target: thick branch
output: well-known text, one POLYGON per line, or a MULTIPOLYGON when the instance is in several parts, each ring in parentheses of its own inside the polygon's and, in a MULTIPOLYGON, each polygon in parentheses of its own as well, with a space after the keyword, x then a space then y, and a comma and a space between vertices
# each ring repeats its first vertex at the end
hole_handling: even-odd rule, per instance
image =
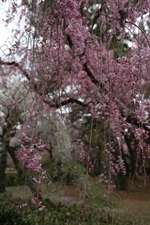
MULTIPOLYGON (((103 84, 96 79, 87 65, 87 63, 84 63, 83 66, 84 69, 87 74, 90 78, 92 82, 93 83, 97 86, 104 90, 105 91, 106 91, 103 84)), ((67 35, 67 40, 70 48, 72 49, 73 45, 73 43, 71 39, 70 35, 67 35)), ((84 54, 85 53, 81 54, 84 55, 84 54)))
MULTIPOLYGON (((132 118, 129 114, 126 118, 126 121, 131 124, 137 126, 135 127, 140 127, 141 125, 141 124, 136 118, 132 118)), ((149 138, 150 140, 150 131, 149 127, 146 126, 146 124, 142 124, 143 129, 146 131, 148 131, 149 138)))
MULTIPOLYGON (((63 101, 59 103, 49 104, 50 107, 61 108, 59 107, 64 106, 70 103, 73 103, 71 104, 75 103, 81 106, 85 107, 88 106, 84 103, 76 99, 70 98, 68 99, 63 101)), ((45 102, 46 104, 46 100, 44 100, 45 102)))
POLYGON ((97 80, 94 76, 89 68, 85 62, 83 66, 84 66, 84 69, 89 77, 90 77, 91 81, 97 86, 104 90, 104 85, 97 80))
MULTIPOLYGON (((78 100, 73 98, 69 98, 69 99, 63 101, 59 103, 50 104, 47 100, 44 99, 43 102, 47 104, 51 107, 60 108, 62 106, 66 105, 70 103, 73 103, 71 104, 75 103, 81 106, 86 107, 87 105, 81 101, 78 100)), ((15 61, 9 62, 0 61, 0 63, 1 65, 14 66, 18 67, 20 70, 31 83, 33 83, 31 80, 30 76, 29 75, 25 70, 21 68, 19 64, 16 62, 15 61)), ((38 88, 36 84, 35 83, 31 85, 33 85, 34 92, 35 91, 38 95, 42 95, 38 92, 38 88)))
MULTIPOLYGON (((0 65, 13 66, 20 68, 19 69, 25 76, 30 82, 32 82, 30 77, 28 73, 19 65, 20 64, 14 61, 10 62, 5 62, 1 60, 0 61, 0 65)), ((38 89, 36 84, 34 84, 36 83, 32 84, 35 91, 38 92, 38 89)))

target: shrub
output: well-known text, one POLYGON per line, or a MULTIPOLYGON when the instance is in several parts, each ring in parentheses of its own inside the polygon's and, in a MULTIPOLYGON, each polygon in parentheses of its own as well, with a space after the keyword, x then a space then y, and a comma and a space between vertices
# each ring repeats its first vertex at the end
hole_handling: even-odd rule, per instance
POLYGON ((6 176, 6 186, 10 186, 23 185, 25 181, 24 180, 23 178, 18 177, 18 174, 16 173, 7 173, 6 176))
POLYGON ((58 161, 54 161, 50 159, 44 159, 42 163, 43 167, 43 169, 45 169, 51 180, 52 181, 61 181, 67 183, 65 184, 70 184, 70 183, 78 178, 78 174, 76 170, 74 168, 74 164, 73 164, 70 162, 69 164, 63 165, 58 161))
POLYGON ((33 221, 26 217, 25 218, 24 212, 20 211, 21 210, 17 208, 17 204, 18 205, 24 200, 19 199, 15 199, 13 198, 9 195, 5 194, 1 194, 0 197, 0 221, 2 225, 33 225, 33 221))
POLYGON ((13 198, 9 195, 5 194, 1 194, 0 197, 0 224, 3 225, 76 225, 80 224, 81 225, 100 225, 98 224, 105 225, 111 225, 113 222, 113 225, 126 225, 130 223, 125 223, 119 222, 116 220, 112 221, 112 217, 105 214, 101 214, 97 210, 99 209, 94 210, 94 211, 90 208, 84 208, 84 206, 78 205, 73 205, 72 207, 68 207, 63 205, 59 203, 59 204, 54 206, 50 205, 48 201, 44 203, 46 209, 43 211, 39 212, 36 207, 31 204, 30 205, 30 200, 28 200, 28 206, 26 209, 22 210, 18 209, 17 206, 22 203, 24 203, 24 200, 20 198, 13 198))

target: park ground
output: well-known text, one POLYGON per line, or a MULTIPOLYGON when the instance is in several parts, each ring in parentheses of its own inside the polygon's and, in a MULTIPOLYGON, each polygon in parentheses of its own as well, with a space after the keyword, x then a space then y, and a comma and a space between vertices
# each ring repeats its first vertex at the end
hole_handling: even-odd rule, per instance
MULTIPOLYGON (((112 196, 112 205, 107 203, 107 201, 102 198, 102 191, 100 186, 96 186, 87 192, 87 204, 91 204, 95 212, 102 211, 105 213, 111 212, 112 217, 124 218, 126 220, 126 224, 133 225, 150 225, 150 180, 148 179, 145 187, 143 176, 139 178, 134 182, 128 181, 128 191, 113 191, 112 196)), ((74 203, 81 204, 82 202, 82 194, 77 190, 77 186, 73 185, 67 186, 62 186, 58 184, 53 184, 49 190, 45 190, 46 197, 48 197, 54 202, 60 202, 66 205, 73 205, 74 203)), ((12 194, 15 197, 23 197, 25 198, 31 196, 30 190, 25 186, 16 186, 12 187, 6 187, 7 192, 12 194)))

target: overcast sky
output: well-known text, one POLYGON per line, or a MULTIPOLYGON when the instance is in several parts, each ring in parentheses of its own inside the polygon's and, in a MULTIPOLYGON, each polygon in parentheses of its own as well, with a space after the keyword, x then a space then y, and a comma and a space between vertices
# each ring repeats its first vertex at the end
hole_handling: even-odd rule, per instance
POLYGON ((5 25, 4 21, 2 20, 6 19, 6 10, 8 10, 9 6, 9 2, 3 3, 1 0, 0 3, 0 35, 1 33, 0 38, 0 57, 3 57, 4 55, 5 49, 8 47, 3 45, 7 44, 7 40, 9 36, 9 30, 5 25))
MULTIPOLYGON (((16 41, 21 39, 22 44, 24 42, 23 37, 20 35, 24 35, 24 26, 25 24, 23 18, 18 24, 18 21, 20 9, 18 9, 18 12, 14 14, 15 16, 12 21, 7 25, 5 21, 7 18, 8 12, 11 8, 11 3, 12 5, 13 0, 8 0, 5 2, 0 1, 0 35, 0 58, 1 56, 4 60, 5 59, 11 56, 9 56, 10 50, 8 49, 11 49, 13 44, 15 44, 15 40, 16 41), (20 31, 20 32, 17 37, 17 39, 14 38, 14 32, 16 29, 20 31)), ((21 0, 17 0, 18 4, 20 1, 21 0)), ((10 14, 11 16, 11 13, 10 14)))

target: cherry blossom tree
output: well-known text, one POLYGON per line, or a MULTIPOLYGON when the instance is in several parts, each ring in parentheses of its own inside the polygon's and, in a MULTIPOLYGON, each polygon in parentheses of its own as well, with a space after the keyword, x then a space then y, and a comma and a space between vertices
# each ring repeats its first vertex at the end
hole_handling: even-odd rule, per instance
MULTIPOLYGON (((88 114, 92 119, 104 124, 103 131, 99 133, 99 138, 104 140, 103 149, 99 149, 104 153, 101 162, 103 166, 103 171, 100 175, 100 180, 103 184, 107 182, 108 193, 110 193, 113 187, 113 179, 116 179, 116 186, 120 179, 131 172, 132 180, 140 169, 147 178, 146 170, 150 157, 149 153, 150 149, 149 142, 149 112, 150 108, 148 91, 149 87, 149 32, 144 29, 148 20, 150 6, 150 2, 146 0, 133 1, 125 0, 114 1, 110 0, 106 1, 100 0, 95 1, 81 0, 35 1, 30 2, 22 0, 20 4, 12 3, 12 7, 8 14, 7 24, 17 11, 17 6, 21 12, 18 22, 25 17, 25 24, 24 28, 25 34, 29 41, 29 45, 22 46, 18 39, 14 44, 15 54, 5 60, 1 59, 0 63, 3 76, 7 79, 9 71, 17 71, 25 79, 30 90, 36 93, 42 111, 46 105, 51 111, 62 110, 66 110, 70 112, 68 118, 68 126, 75 124, 79 134, 81 134, 78 129, 82 130, 84 117, 88 114), (129 168, 133 162, 134 164, 133 168, 129 168), (131 47, 128 46, 130 41, 131 47)), ((88 170, 92 170, 94 165, 92 165, 89 157, 92 146, 93 122, 91 122, 89 138, 88 144, 83 149, 83 153, 86 149, 86 158, 88 170)), ((75 142, 74 145, 80 143, 78 146, 79 154, 82 140, 82 136, 79 136, 81 142, 75 142)), ((37 113, 36 108, 33 107, 29 114, 37 113)), ((13 37, 17 37, 20 31, 16 30, 13 37)), ((22 156, 26 152, 26 148, 23 149, 22 156)), ((31 137, 30 141, 32 146, 33 142, 31 137)))

